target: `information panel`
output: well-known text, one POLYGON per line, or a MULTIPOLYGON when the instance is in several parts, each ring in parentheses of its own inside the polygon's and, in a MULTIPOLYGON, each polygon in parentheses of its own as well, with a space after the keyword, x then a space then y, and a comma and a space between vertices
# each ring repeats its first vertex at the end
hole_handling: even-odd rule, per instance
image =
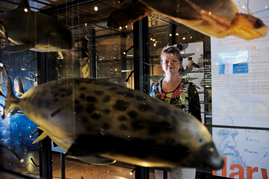
MULTIPOLYGON (((269 128, 269 34, 264 37, 248 41, 232 36, 221 39, 211 38, 212 86, 212 124, 217 125, 265 128, 269 128)), ((256 130, 232 128, 213 128, 212 132, 213 138, 218 150, 225 160, 225 165, 223 169, 218 171, 214 171, 213 174, 232 178, 247 179, 268 179, 269 173, 269 130, 256 130)), ((249 0, 245 1, 237 0, 233 0, 241 13, 246 13, 250 10, 255 17, 258 17, 269 27, 269 0, 249 0)))

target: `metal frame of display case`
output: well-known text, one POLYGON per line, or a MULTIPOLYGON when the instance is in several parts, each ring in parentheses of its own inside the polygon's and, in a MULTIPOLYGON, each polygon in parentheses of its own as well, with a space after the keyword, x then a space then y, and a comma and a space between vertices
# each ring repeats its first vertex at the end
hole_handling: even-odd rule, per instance
MULTIPOLYGON (((56 53, 38 53, 38 62, 37 60, 38 68, 38 85, 54 80, 55 80, 57 75, 55 67, 56 66, 56 62, 55 57, 56 59, 56 53)), ((52 154, 51 145, 51 141, 48 137, 38 143, 40 148, 39 151, 40 171, 40 176, 41 178, 52 179, 52 154)), ((39 130, 39 136, 43 132, 39 130)))

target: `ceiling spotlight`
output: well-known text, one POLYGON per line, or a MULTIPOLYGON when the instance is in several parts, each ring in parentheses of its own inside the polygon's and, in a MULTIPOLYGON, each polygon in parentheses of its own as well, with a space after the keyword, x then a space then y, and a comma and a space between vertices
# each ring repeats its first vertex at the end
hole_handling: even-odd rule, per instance
POLYGON ((180 33, 176 33, 176 36, 180 35, 178 34, 180 33))
POLYGON ((169 36, 172 36, 172 34, 169 34, 169 36))
POLYGON ((26 8, 23 9, 25 10, 23 11, 28 12, 28 9, 26 8))
POLYGON ((119 29, 121 30, 122 28, 120 25, 119 29))
POLYGON ((185 40, 187 38, 184 37, 181 39, 185 40))
POLYGON ((130 173, 130 175, 132 175, 136 168, 134 168, 130 173))
POLYGON ((98 7, 96 5, 94 8, 95 11, 98 11, 98 7))

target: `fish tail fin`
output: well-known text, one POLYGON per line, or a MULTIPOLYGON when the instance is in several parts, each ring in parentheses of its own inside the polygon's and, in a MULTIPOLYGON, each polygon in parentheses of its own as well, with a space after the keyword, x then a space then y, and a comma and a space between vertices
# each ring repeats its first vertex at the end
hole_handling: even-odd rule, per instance
POLYGON ((4 119, 6 114, 7 114, 14 108, 16 108, 17 111, 18 109, 17 103, 19 102, 19 98, 16 97, 14 93, 13 88, 12 82, 10 77, 8 77, 7 88, 7 92, 5 102, 4 113, 2 115, 2 119, 4 119))

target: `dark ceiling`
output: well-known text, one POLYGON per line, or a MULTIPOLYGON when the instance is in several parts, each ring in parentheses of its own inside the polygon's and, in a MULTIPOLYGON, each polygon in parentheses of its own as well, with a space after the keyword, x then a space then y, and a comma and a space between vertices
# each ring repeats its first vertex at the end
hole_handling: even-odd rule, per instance
MULTIPOLYGON (((57 19, 71 28, 74 27, 87 24, 95 24, 105 22, 107 22, 107 18, 111 12, 117 9, 126 7, 132 4, 134 2, 131 0, 118 0, 120 1, 114 0, 39 0, 33 1, 29 1, 30 6, 33 11, 38 11, 53 17, 57 19), (95 7, 99 7, 96 12, 95 7)), ((20 0, 0 0, 0 12, 2 12, 14 9, 18 6, 20 0)))
MULTIPOLYGON (((133 0, 39 0, 31 1, 33 0, 28 0, 32 10, 35 11, 46 14, 55 18, 68 27, 71 31, 76 42, 81 40, 80 39, 89 35, 89 27, 94 26, 97 32, 95 36, 100 37, 113 36, 119 34, 119 30, 113 30, 107 28, 107 19, 110 14, 115 10, 127 7, 133 4, 133 0), (99 7, 96 12, 95 7, 99 7)), ((204 37, 200 33, 190 29, 185 26, 174 21, 167 17, 163 16, 156 12, 149 15, 150 37, 156 38, 156 41, 161 42, 162 46, 166 45, 169 38, 168 36, 170 32, 169 26, 174 23, 177 27, 176 33, 177 32, 178 43, 182 41, 184 43, 196 41, 200 41, 204 37), (190 36, 194 38, 193 39, 179 40, 186 36, 190 36), (150 23, 156 21, 157 18, 158 23, 150 23)), ((0 13, 6 11, 11 10, 16 8, 20 2, 20 0, 0 0, 0 13)), ((132 32, 132 24, 125 33, 130 35, 132 32)))

